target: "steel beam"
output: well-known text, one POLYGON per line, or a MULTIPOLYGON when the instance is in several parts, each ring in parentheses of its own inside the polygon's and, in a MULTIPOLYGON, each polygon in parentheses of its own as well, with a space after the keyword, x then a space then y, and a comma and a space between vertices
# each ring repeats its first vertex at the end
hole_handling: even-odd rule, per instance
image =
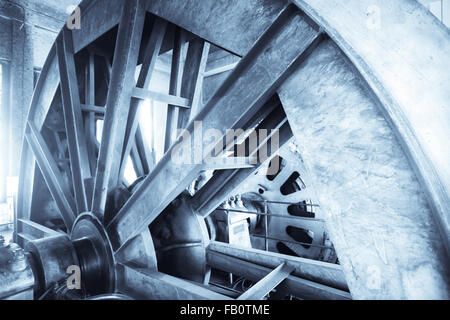
POLYGON ((238 63, 238 62, 232 64, 226 65, 225 66, 210 70, 204 73, 204 78, 209 77, 220 74, 225 72, 230 71, 234 69, 238 63))
MULTIPOLYGON (((271 157, 278 151, 270 149, 270 134, 266 140, 262 141, 260 146, 249 155, 252 156, 256 156, 259 149, 266 147, 268 159, 261 164, 248 169, 238 169, 231 171, 224 171, 217 174, 197 193, 193 197, 190 202, 198 214, 205 217, 215 210, 225 199, 229 197, 238 186, 248 177, 267 165, 271 157)), ((286 119, 280 120, 279 124, 276 116, 263 122, 261 126, 266 128, 266 125, 273 125, 272 128, 279 129, 279 147, 281 147, 291 139, 292 133, 286 119)))
POLYGON ((189 109, 191 106, 191 100, 177 96, 144 89, 138 87, 133 90, 132 97, 140 99, 146 99, 158 101, 169 104, 173 107, 180 107, 189 109))
MULTIPOLYGON (((121 177, 126 164, 126 160, 130 152, 135 139, 138 140, 137 147, 141 150, 146 147, 141 143, 142 137, 140 130, 138 129, 139 123, 137 116, 140 105, 142 99, 154 99, 156 100, 168 98, 167 97, 156 92, 146 90, 149 86, 157 60, 167 28, 167 22, 158 18, 155 18, 149 40, 145 50, 143 61, 136 86, 133 90, 132 96, 138 99, 132 99, 125 133, 124 144, 121 161, 121 171, 119 175, 121 177)), ((143 159, 142 164, 148 168, 148 159, 143 159)))
POLYGON ((190 109, 180 109, 179 112, 177 129, 184 129, 187 125, 189 121, 193 119, 198 112, 200 107, 200 101, 203 84, 203 74, 205 70, 209 53, 210 44, 201 39, 198 38, 191 41, 188 48, 182 79, 180 94, 183 97, 191 101, 190 109))
MULTIPOLYGON (((171 69, 169 91, 169 95, 177 97, 180 97, 181 89, 181 85, 183 70, 182 66, 183 58, 184 36, 184 32, 180 27, 175 27, 174 43, 173 54, 172 56, 171 69)), ((177 105, 169 104, 167 111, 166 128, 164 146, 165 153, 171 147, 173 140, 174 136, 174 132, 176 128, 178 116, 178 110, 177 105)))
MULTIPOLYGON (((289 73, 294 68, 312 51, 321 40, 320 33, 310 23, 302 13, 293 7, 289 7, 268 30, 249 53, 239 64, 220 88, 194 120, 201 121, 204 130, 212 129, 219 130, 224 136, 228 129, 239 128, 249 121, 253 116, 273 94, 278 86, 289 73), (227 116, 222 116, 225 111, 227 116)), ((155 168, 107 227, 113 247, 116 251, 141 230, 146 227, 163 211, 166 206, 182 192, 203 169, 203 164, 186 165, 182 167, 171 161, 171 152, 174 148, 185 147, 194 150, 199 148, 192 139, 179 139, 176 144, 165 155, 155 168), (158 193, 158 197, 153 196, 158 193)), ((209 155, 212 150, 210 141, 201 141, 202 155, 209 155)), ((194 121, 187 126, 187 131, 194 135, 194 121)))
POLYGON ((118 276, 118 290, 139 299, 166 300, 231 300, 227 296, 220 294, 189 281, 184 280, 159 272, 130 266, 122 264, 118 264, 117 268, 118 276))
POLYGON ((248 168, 252 168, 256 166, 257 161, 256 157, 216 157, 212 158, 208 158, 208 164, 204 165, 204 170, 226 170, 235 169, 248 168))
POLYGON ((148 146, 144 141, 144 140, 140 126, 137 127, 135 138, 136 150, 139 160, 140 160, 143 171, 143 175, 149 174, 151 170, 152 166, 151 165, 152 161, 150 160, 152 156, 148 146))
POLYGON ((92 208, 92 212, 101 218, 103 218, 108 191, 117 186, 119 179, 120 161, 118 161, 122 153, 124 135, 126 128, 126 120, 129 112, 132 93, 135 83, 134 78, 145 17, 144 1, 139 0, 126 1, 119 27, 115 50, 110 84, 107 99, 106 110, 99 156, 95 181, 92 208))
POLYGON ((59 235, 59 233, 53 230, 42 225, 27 219, 17 219, 17 224, 18 224, 17 228, 21 230, 22 233, 32 238, 33 239, 38 239, 51 236, 59 235))
MULTIPOLYGON (((255 282, 259 281, 272 271, 273 269, 265 267, 226 255, 219 253, 208 251, 207 254, 207 259, 208 263, 211 267, 237 275, 242 276, 247 279, 255 282)), ((289 292, 298 297, 304 299, 333 300, 344 300, 351 299, 351 295, 347 292, 330 287, 297 277, 290 275, 284 281, 283 286, 289 292)))
POLYGON ((82 28, 73 30, 74 45, 76 53, 82 50, 101 36, 116 26, 121 20, 121 15, 128 0, 124 1, 115 1, 113 6, 110 0, 92 0, 88 1, 82 1, 79 7, 82 16, 82 28))
POLYGON ((105 113, 105 108, 101 106, 97 106, 89 104, 81 104, 81 108, 83 112, 88 112, 97 114, 102 115, 106 114, 105 113))
MULTIPOLYGON (((137 150, 136 143, 134 143, 131 149, 130 154, 130 158, 132 162, 133 167, 137 177, 140 177, 144 175, 145 174, 144 171, 139 153, 137 150)), ((125 168, 128 160, 127 159, 124 161, 124 165, 123 168, 125 168)))
POLYGON ((183 5, 177 0, 154 0, 147 2, 148 8, 150 12, 163 18, 183 28, 204 39, 238 55, 245 56, 251 49, 260 36, 267 30, 278 15, 289 3, 289 1, 283 0, 260 0, 230 1, 204 0, 200 1, 196 0, 183 0, 183 5))
POLYGON ((85 180, 91 178, 91 173, 89 165, 89 159, 81 109, 77 77, 75 66, 74 57, 73 41, 71 31, 65 27, 57 39, 56 45, 59 64, 60 76, 61 83, 60 84, 67 138, 68 142, 74 193, 77 206, 77 214, 88 211, 88 203, 85 185, 85 180))
POLYGON ((269 268, 274 268, 278 265, 285 263, 294 267, 293 275, 318 283, 345 291, 348 291, 348 289, 342 268, 338 265, 319 261, 285 255, 277 253, 250 248, 246 248, 219 242, 211 241, 207 249, 207 251, 215 252, 223 254, 269 268))
MULTIPOLYGON (((56 45, 53 45, 43 68, 34 92, 29 111, 28 119, 40 130, 45 120, 52 101, 58 89, 59 83, 59 71, 58 62, 56 58, 56 45)), ((21 163, 19 181, 19 188, 18 193, 20 196, 20 201, 17 202, 17 217, 29 219, 31 212, 33 190, 35 189, 34 178, 36 167, 33 152, 26 141, 24 141, 21 154, 21 163)), ((16 228, 17 233, 21 232, 20 228, 16 228)))
POLYGON ((283 263, 254 285, 237 298, 240 300, 261 300, 279 285, 290 275, 295 268, 284 263, 283 263))
POLYGON ((62 178, 56 163, 51 153, 42 136, 32 123, 28 122, 25 136, 29 145, 33 152, 36 160, 49 189, 49 190, 52 195, 68 230, 71 229, 76 216, 76 205, 69 191, 62 178))
MULTIPOLYGON (((91 174, 92 177, 95 176, 96 166, 97 161, 95 140, 96 127, 95 113, 89 113, 84 115, 85 119, 85 129, 87 140, 87 147, 90 164, 91 174)), ((95 71, 95 57, 94 53, 90 52, 85 75, 86 86, 85 95, 85 103, 91 105, 95 105, 95 82, 96 78, 95 71)))

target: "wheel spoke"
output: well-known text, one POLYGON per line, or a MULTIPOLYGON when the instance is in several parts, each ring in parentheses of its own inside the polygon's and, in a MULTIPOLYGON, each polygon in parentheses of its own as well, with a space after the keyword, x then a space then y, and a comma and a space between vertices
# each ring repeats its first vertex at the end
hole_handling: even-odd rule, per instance
MULTIPOLYGON (((145 55, 136 86, 133 92, 134 99, 132 100, 127 123, 127 127, 125 132, 124 147, 122 154, 121 167, 121 171, 120 176, 121 176, 126 165, 126 161, 134 142, 135 136, 137 140, 141 140, 142 138, 140 133, 137 116, 141 101, 139 98, 146 98, 145 94, 148 90, 142 90, 148 88, 156 63, 158 56, 160 52, 164 37, 166 33, 167 21, 155 18, 150 38, 146 48, 145 49, 145 55)), ((149 166, 143 162, 143 166, 149 166)), ((142 147, 138 143, 138 148, 142 147)), ((149 171, 144 170, 147 174, 149 171)))
POLYGON ((132 162, 133 167, 137 177, 143 176, 145 173, 143 167, 143 163, 141 158, 137 149, 136 142, 131 149, 130 156, 130 158, 132 162))
MULTIPOLYGON (((219 130, 224 136, 228 129, 240 127, 247 123, 262 106, 273 94, 282 78, 306 56, 321 40, 320 34, 295 10, 291 7, 283 13, 249 53, 240 63, 221 87, 207 104, 195 120, 201 121, 202 130, 214 129, 219 130), (228 116, 223 116, 225 109, 228 116)), ((203 163, 181 166, 171 161, 171 152, 176 148, 192 150, 200 148, 192 139, 179 139, 179 143, 166 153, 155 169, 144 181, 107 227, 114 249, 117 250, 130 239, 151 223, 173 199, 179 195, 203 169, 203 163)), ((192 121, 186 129, 193 136, 198 135, 201 130, 192 121)), ((213 149, 210 145, 210 141, 202 141, 203 152, 202 156, 209 155, 213 149)))
MULTIPOLYGON (((169 90, 169 95, 180 97, 181 90, 182 72, 182 62, 183 56, 182 52, 185 45, 184 33, 182 29, 176 26, 174 40, 174 44, 171 67, 170 83, 169 90)), ((173 135, 176 128, 177 123, 178 111, 177 105, 168 104, 166 126, 164 146, 164 152, 167 152, 172 144, 174 136, 173 135)))
MULTIPOLYGON (((198 192, 194 196, 190 201, 190 203, 197 213, 205 217, 212 212, 238 188, 245 179, 254 173, 268 166, 269 159, 278 151, 271 149, 271 135, 268 135, 265 140, 261 141, 256 150, 250 151, 250 156, 256 156, 260 150, 267 150, 263 159, 258 159, 264 163, 251 169, 245 169, 230 171, 224 171, 217 174, 198 192)), ((277 107, 255 130, 271 128, 278 129, 279 137, 279 146, 280 148, 288 142, 292 138, 292 133, 286 119, 277 107)))
POLYGON ((85 183, 86 180, 91 178, 91 174, 89 166, 89 158, 87 152, 87 146, 84 131, 81 107, 74 58, 72 34, 70 30, 64 28, 61 35, 57 38, 57 52, 59 64, 61 83, 61 91, 66 129, 69 151, 74 193, 77 206, 77 213, 86 212, 88 209, 88 204, 85 183))
POLYGON ((28 122, 26 134, 25 136, 34 154, 39 167, 58 208, 68 230, 71 230, 74 221, 76 216, 75 211, 76 205, 67 187, 64 183, 56 163, 52 155, 42 136, 32 123, 28 122))
POLYGON ((148 145, 144 143, 144 141, 140 127, 138 126, 137 131, 136 129, 135 141, 136 147, 135 145, 137 155, 140 160, 143 172, 142 175, 150 173, 151 169, 150 170, 151 156, 152 158, 151 153, 148 145))
MULTIPOLYGON (((85 129, 87 140, 88 146, 88 155, 90 163, 91 172, 91 176, 95 176, 96 164, 97 160, 96 156, 95 135, 95 113, 90 112, 85 115, 85 129)), ((92 53, 90 53, 88 63, 86 70, 86 81, 85 104, 95 106, 95 55, 92 53)))
POLYGON ((101 218, 103 218, 108 190, 111 190, 118 185, 119 181, 120 155, 122 154, 123 140, 126 128, 126 122, 122 119, 127 119, 130 107, 131 97, 134 86, 134 75, 136 67, 145 17, 145 12, 142 0, 131 0, 125 2, 122 18, 119 27, 109 88, 106 105, 106 112, 105 116, 99 157, 97 165, 92 206, 92 212, 101 218))
MULTIPOLYGON (((56 45, 53 45, 51 49, 36 86, 29 111, 28 119, 40 130, 42 127, 49 109, 57 91, 59 86, 59 72, 58 63, 56 58, 56 45)), ((21 153, 21 158, 19 182, 19 188, 18 192, 20 201, 17 201, 17 217, 29 219, 31 212, 34 184, 35 161, 33 152, 26 141, 24 141, 21 153)))
POLYGON ((190 109, 180 109, 178 117, 178 129, 184 129, 187 125, 189 120, 192 120, 194 116, 198 113, 200 106, 201 91, 203 86, 203 74, 205 70, 209 52, 210 44, 201 39, 195 39, 190 42, 184 67, 183 76, 181 86, 180 95, 185 98, 189 99, 191 101, 191 105, 190 109))
POLYGON ((115 262, 123 264, 132 263, 134 267, 138 266, 146 269, 150 271, 158 271, 156 255, 152 237, 148 229, 137 236, 127 243, 126 247, 115 255, 115 262))

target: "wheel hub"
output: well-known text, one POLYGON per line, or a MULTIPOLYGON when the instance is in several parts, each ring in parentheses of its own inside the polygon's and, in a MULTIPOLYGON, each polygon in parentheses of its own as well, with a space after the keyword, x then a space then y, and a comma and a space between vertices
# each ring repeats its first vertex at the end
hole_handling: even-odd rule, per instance
POLYGON ((82 277, 83 290, 90 294, 97 294, 113 292, 115 281, 114 256, 108 236, 101 222, 91 213, 84 213, 78 217, 75 223, 70 236, 79 259, 82 277))

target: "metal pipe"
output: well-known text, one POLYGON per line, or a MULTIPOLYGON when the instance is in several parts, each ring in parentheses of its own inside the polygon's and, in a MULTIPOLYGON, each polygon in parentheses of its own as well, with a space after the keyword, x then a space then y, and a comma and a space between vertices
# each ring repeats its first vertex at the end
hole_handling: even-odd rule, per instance
MULTIPOLYGON (((277 241, 290 243, 294 244, 298 244, 306 246, 318 247, 320 248, 329 249, 333 250, 334 248, 332 247, 314 244, 307 243, 294 241, 281 239, 270 237, 266 237, 268 238, 266 239, 277 241)), ((251 236, 261 238, 266 238, 264 235, 254 234, 250 234, 251 236)))
POLYGON ((253 200, 253 199, 250 201, 255 202, 269 203, 278 204, 295 205, 300 205, 316 207, 320 207, 320 205, 319 204, 305 203, 299 202, 295 203, 289 202, 276 201, 264 200, 253 200))
POLYGON ((265 213, 249 211, 240 210, 234 209, 230 209, 218 208, 215 210, 226 211, 235 212, 248 214, 252 214, 264 216, 279 217, 279 218, 294 219, 305 220, 309 221, 326 222, 322 219, 310 218, 295 216, 282 215, 269 213, 265 213))

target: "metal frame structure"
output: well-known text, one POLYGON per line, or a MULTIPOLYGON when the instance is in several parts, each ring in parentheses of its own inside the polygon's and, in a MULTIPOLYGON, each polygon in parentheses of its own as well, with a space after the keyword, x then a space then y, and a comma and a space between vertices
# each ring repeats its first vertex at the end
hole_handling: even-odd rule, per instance
MULTIPOLYGON (((174 128, 184 128, 194 136, 196 128, 195 122, 202 121, 202 130, 215 129, 225 136, 227 129, 260 127, 279 130, 281 146, 287 143, 297 129, 282 89, 286 81, 297 74, 311 56, 332 41, 322 25, 311 19, 312 13, 305 13, 303 4, 286 4, 282 1, 270 7, 270 18, 255 24, 258 29, 230 40, 232 32, 224 36, 210 35, 207 26, 202 34, 182 29, 184 18, 169 15, 173 2, 136 0, 118 1, 118 8, 109 9, 109 0, 83 1, 84 27, 80 30, 62 30, 43 68, 31 105, 22 153, 20 187, 16 233, 17 241, 23 245, 54 235, 56 231, 42 225, 45 221, 36 205, 37 181, 44 180, 65 225, 53 228, 67 233, 80 261, 92 259, 92 252, 96 252, 99 260, 94 267, 86 262, 84 273, 88 278, 97 272, 103 282, 91 289, 92 294, 119 292, 138 298, 161 299, 228 299, 226 295, 216 292, 208 284, 211 267, 242 276, 257 283, 238 298, 243 299, 265 298, 274 288, 292 293, 301 298, 318 299, 351 299, 341 266, 333 264, 262 251, 241 248, 210 241, 204 220, 249 176, 268 164, 279 150, 273 150, 256 165, 216 166, 204 162, 213 149, 209 142, 201 142, 204 152, 199 162, 181 166, 173 161, 171 155, 175 148, 195 148, 194 141, 174 137, 174 128), (195 282, 162 272, 154 242, 156 236, 148 227, 173 214, 166 213, 171 206, 176 207, 173 220, 195 225, 198 238, 183 240, 184 251, 176 259, 192 254, 193 259, 207 261, 191 269, 195 282), (156 164, 152 152, 144 145, 137 117, 140 102, 146 99, 159 100, 169 104, 164 146, 165 156, 156 164), (200 96, 210 40, 227 47, 243 57, 205 106, 200 105, 200 96), (147 90, 159 54, 173 48, 169 95, 147 90), (109 201, 121 192, 124 168, 130 154, 136 173, 144 177, 120 204, 109 210, 109 201), (53 137, 61 148, 57 150, 49 145, 45 124, 56 106, 60 100, 64 123, 63 132, 53 137), (192 197, 183 196, 184 192, 205 170, 217 170, 212 179, 192 197), (115 29, 114 54, 105 54, 97 39, 110 33, 115 29), (103 131, 99 147, 95 141, 95 120, 103 117, 103 131), (288 117, 271 112, 281 105, 275 96, 279 93, 288 117), (249 36, 257 36, 251 46, 237 42, 249 36), (61 136, 66 136, 66 146, 61 146, 61 136), (135 82, 136 67, 142 65, 135 82), (101 10, 110 14, 99 17, 101 10), (169 28, 173 37, 166 37, 169 28), (188 51, 182 49, 189 42, 188 51), (198 246, 185 245, 199 242, 198 246), (187 55, 183 64, 183 51, 187 55), (105 79, 99 86, 99 78, 105 79)), ((254 150, 269 146, 272 137, 268 136, 254 150)), ((230 15, 242 9, 237 7, 230 9, 230 15)), ((187 7, 193 10, 194 2, 188 2, 187 7)), ((350 288, 360 288, 352 282, 350 288)))

